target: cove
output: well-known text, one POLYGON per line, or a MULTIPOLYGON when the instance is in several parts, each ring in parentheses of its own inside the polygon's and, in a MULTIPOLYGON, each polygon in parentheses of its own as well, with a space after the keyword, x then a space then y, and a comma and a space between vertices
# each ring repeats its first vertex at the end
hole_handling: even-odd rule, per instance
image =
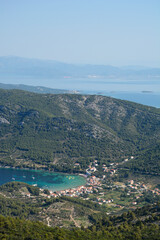
POLYGON ((75 188, 79 186, 87 184, 86 183, 86 181, 84 177, 78 175, 74 175, 59 173, 49 172, 49 171, 21 169, 4 168, 0 168, 0 185, 5 184, 5 183, 15 181, 27 183, 31 185, 37 186, 41 188, 50 190, 55 191, 57 191, 71 188, 75 188))

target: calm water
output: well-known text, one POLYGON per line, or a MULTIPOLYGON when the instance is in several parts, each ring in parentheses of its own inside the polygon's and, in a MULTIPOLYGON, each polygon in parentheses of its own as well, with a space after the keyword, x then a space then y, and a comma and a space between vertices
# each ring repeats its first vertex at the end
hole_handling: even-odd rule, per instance
POLYGON ((138 103, 145 105, 152 106, 158 108, 160 108, 160 93, 150 92, 152 93, 136 93, 118 92, 120 93, 116 92, 118 93, 110 93, 106 94, 106 96, 110 96, 116 98, 124 100, 126 100, 138 103))
POLYGON ((45 171, 35 170, 25 170, 6 168, 0 168, 0 185, 1 185, 8 182, 14 181, 18 181, 27 183, 31 185, 37 185, 38 187, 47 189, 55 191, 58 190, 62 190, 77 187, 81 185, 84 185, 86 182, 85 178, 82 177, 77 175, 68 175, 60 173, 53 173, 45 171))
POLYGON ((146 105, 155 107, 160 108, 160 78, 158 77, 153 79, 145 79, 137 80, 129 79, 131 80, 123 79, 113 79, 91 78, 81 78, 77 79, 73 78, 65 79, 41 79, 31 78, 1 79, 0 77, 0 82, 7 83, 22 84, 38 86, 43 86, 51 88, 58 89, 74 90, 78 91, 82 94, 100 94, 117 98, 131 101, 146 105))
MULTIPOLYGON (((73 81, 74 80, 68 80, 68 83, 70 87, 72 84, 72 90, 76 89, 80 91, 81 94, 92 94, 108 96, 113 97, 119 99, 126 100, 146 105, 151 106, 158 108, 160 108, 160 79, 148 80, 120 80, 90 79, 84 80, 86 79, 80 80, 81 79, 73 81)), ((65 87, 68 89, 66 84, 65 83, 65 87)))
POLYGON ((107 92, 103 91, 102 92, 96 91, 83 91, 80 93, 85 94, 89 94, 102 95, 111 97, 123 100, 125 100, 137 103, 158 108, 160 108, 160 93, 158 92, 130 92, 124 91, 120 92, 116 91, 107 92))

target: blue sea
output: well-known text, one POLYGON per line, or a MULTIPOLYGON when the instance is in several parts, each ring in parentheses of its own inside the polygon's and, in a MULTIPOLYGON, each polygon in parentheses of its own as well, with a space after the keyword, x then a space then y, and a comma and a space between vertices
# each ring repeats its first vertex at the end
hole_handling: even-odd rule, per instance
POLYGON ((72 79, 57 79, 59 80, 51 79, 46 79, 42 84, 48 87, 60 89, 72 90, 81 94, 92 94, 108 96, 113 97, 119 99, 131 101, 145 105, 152 106, 158 108, 160 108, 160 80, 159 78, 155 79, 129 80, 119 79, 103 79, 93 78, 74 79, 70 78, 72 79))
POLYGON ((150 91, 142 92, 138 92, 116 91, 107 92, 103 91, 102 92, 92 91, 82 91, 83 94, 91 94, 102 95, 111 97, 123 100, 125 100, 141 104, 158 108, 160 108, 160 92, 148 92, 150 91))
POLYGON ((53 191, 57 191, 66 189, 73 188, 86 184, 86 180, 84 177, 77 175, 72 175, 60 173, 55 173, 47 171, 36 170, 32 170, 7 168, 0 168, 0 185, 4 184, 5 183, 14 181, 23 182, 27 183, 31 185, 37 186, 44 189, 48 189, 53 191))
POLYGON ((1 79, 1 82, 6 83, 22 84, 38 86, 42 86, 56 89, 60 89, 71 90, 77 92, 81 94, 98 94, 102 95, 109 96, 120 99, 127 100, 154 107, 160 108, 160 77, 152 79, 148 78, 149 79, 116 79, 94 78, 81 78, 51 79, 45 78, 47 79, 31 78, 19 78, 11 79, 7 78, 5 79, 1 79))
POLYGON ((157 78, 151 79, 148 76, 148 79, 117 79, 93 78, 72 78, 54 79, 48 78, 44 79, 44 78, 21 77, 5 78, 0 77, 0 82, 8 84, 22 84, 34 86, 42 86, 55 89, 60 89, 71 90, 77 92, 81 94, 98 94, 106 96, 110 96, 118 99, 127 100, 146 105, 155 107, 160 109, 160 77, 158 76, 157 78))
POLYGON ((64 80, 59 81, 58 86, 68 90, 76 90, 81 94, 92 94, 108 96, 113 97, 119 99, 126 100, 138 103, 149 106, 154 106, 152 107, 160 108, 160 79, 144 80, 120 80, 99 79, 95 78, 97 79, 75 79, 77 80, 70 79, 65 82, 64 81, 64 80))

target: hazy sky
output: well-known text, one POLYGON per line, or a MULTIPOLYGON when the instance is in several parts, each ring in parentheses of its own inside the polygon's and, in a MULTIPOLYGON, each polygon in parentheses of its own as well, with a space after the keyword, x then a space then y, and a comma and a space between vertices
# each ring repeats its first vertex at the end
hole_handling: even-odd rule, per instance
POLYGON ((5 56, 10 55, 34 58, 47 59, 51 59, 65 62, 74 63, 108 64, 117 66, 128 65, 136 65, 160 67, 160 0, 0 0, 0 56, 5 56))

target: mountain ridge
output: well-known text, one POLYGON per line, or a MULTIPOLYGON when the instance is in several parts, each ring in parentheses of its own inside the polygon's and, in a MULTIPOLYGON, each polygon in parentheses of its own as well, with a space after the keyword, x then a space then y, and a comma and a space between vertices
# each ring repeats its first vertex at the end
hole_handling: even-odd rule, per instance
MULTIPOLYGON (((84 171, 90 162, 97 158, 100 164, 116 161, 121 161, 125 157, 133 155, 139 156, 145 154, 148 150, 148 158, 153 147, 159 149, 160 137, 160 113, 159 109, 153 108, 130 102, 115 99, 108 97, 92 95, 56 94, 38 94, 17 90, 0 90, 0 98, 1 102, 0 111, 0 122, 1 126, 0 139, 1 143, 0 156, 1 164, 10 164, 13 166, 38 166, 51 167, 60 171, 74 171, 73 166, 77 161, 81 163, 81 169, 84 171)), ((159 167, 155 167, 156 161, 147 161, 150 169, 159 172, 159 167)), ((147 167, 143 161, 143 166, 147 167)), ((158 159, 159 154, 157 149, 158 159)))
POLYGON ((73 64, 60 62, 52 60, 47 60, 33 59, 11 56, 13 57, 0 57, 0 76, 1 78, 9 76, 16 77, 31 77, 44 79, 45 78, 64 78, 68 77, 73 78, 95 78, 116 79, 120 78, 125 79, 139 79, 144 78, 148 79, 160 77, 160 68, 135 67, 131 66, 121 67, 117 67, 109 65, 84 64, 73 64))
POLYGON ((36 93, 45 93, 56 94, 71 93, 75 93, 75 91, 62 89, 57 89, 49 88, 41 86, 36 86, 21 84, 8 84, 0 83, 0 88, 5 89, 17 89, 26 91, 30 91, 36 93))

